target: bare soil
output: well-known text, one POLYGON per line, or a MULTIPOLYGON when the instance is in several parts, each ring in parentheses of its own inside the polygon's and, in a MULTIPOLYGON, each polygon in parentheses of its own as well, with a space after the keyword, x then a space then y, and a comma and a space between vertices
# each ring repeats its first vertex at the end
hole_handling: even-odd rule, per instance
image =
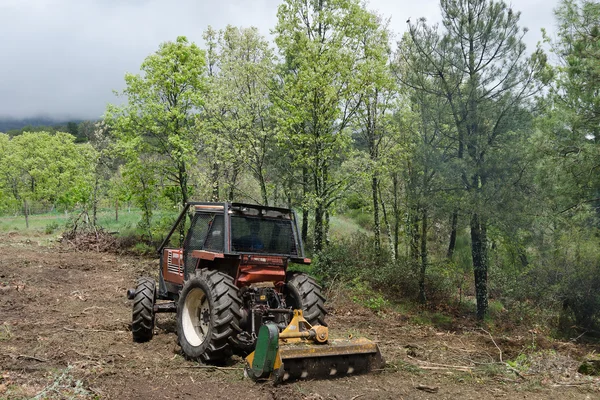
POLYGON ((137 277, 143 275, 156 276, 157 260, 89 251, 83 252, 57 246, 44 246, 34 238, 27 239, 16 235, 0 235, 0 399, 43 398, 160 399, 361 399, 572 399, 600 399, 600 378, 581 375, 576 372, 582 358, 599 349, 593 346, 550 340, 534 330, 497 333, 480 328, 466 317, 456 317, 449 330, 407 324, 407 316, 391 311, 377 314, 353 302, 342 292, 330 293, 328 322, 333 336, 362 335, 378 342, 388 365, 382 370, 366 375, 326 380, 312 380, 281 385, 257 384, 243 378, 242 360, 236 356, 227 365, 216 368, 185 361, 176 342, 174 315, 159 314, 154 340, 143 344, 133 343, 130 334, 131 304, 126 298, 126 289, 133 286, 137 277))

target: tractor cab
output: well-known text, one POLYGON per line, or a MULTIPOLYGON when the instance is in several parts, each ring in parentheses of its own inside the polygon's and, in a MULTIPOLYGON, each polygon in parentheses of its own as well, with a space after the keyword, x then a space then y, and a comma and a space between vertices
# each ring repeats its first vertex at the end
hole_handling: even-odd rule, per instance
POLYGON ((171 299, 179 292, 185 280, 198 269, 203 268, 217 269, 234 277, 236 286, 241 287, 258 282, 272 282, 277 288, 285 284, 285 273, 289 261, 302 264, 309 264, 310 260, 305 258, 297 224, 297 218, 294 210, 239 203, 189 203, 181 213, 177 222, 159 249, 161 257, 161 271, 158 298, 171 299), (177 247, 169 247, 178 230, 187 232, 177 247))

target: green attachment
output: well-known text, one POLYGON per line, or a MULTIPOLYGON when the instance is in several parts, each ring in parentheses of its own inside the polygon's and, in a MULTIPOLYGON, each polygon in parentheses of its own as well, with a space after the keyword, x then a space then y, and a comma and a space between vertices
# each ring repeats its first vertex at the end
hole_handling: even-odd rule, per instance
POLYGON ((273 371, 279 346, 279 331, 277 326, 270 323, 268 323, 260 327, 251 367, 246 371, 254 380, 261 379, 265 379, 269 377, 273 371))

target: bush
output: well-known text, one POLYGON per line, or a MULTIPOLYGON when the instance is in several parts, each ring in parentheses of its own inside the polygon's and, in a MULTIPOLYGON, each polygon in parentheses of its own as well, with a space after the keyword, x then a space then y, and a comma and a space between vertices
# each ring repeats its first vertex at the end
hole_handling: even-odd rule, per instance
MULTIPOLYGON (((403 257, 393 260, 387 248, 383 247, 380 255, 375 251, 374 238, 363 233, 356 233, 349 237, 332 243, 314 258, 313 273, 326 284, 333 281, 342 282, 357 291, 357 298, 368 307, 377 310, 387 304, 382 295, 391 300, 409 299, 417 299, 418 285, 417 270, 411 261, 403 257)), ((430 265, 427 272, 426 281, 427 295, 429 300, 435 302, 447 302, 455 289, 456 271, 448 269, 446 264, 430 265)))
POLYGON ((45 234, 52 234, 59 228, 59 224, 56 222, 51 222, 45 226, 45 231, 44 229, 45 234))

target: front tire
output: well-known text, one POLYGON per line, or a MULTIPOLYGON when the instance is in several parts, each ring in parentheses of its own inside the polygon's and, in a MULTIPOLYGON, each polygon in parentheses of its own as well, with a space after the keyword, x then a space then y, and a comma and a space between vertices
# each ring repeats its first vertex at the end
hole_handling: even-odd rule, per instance
POLYGON ((152 278, 144 277, 140 277, 137 282, 133 301, 132 320, 132 334, 134 342, 146 342, 152 339, 155 322, 154 306, 156 299, 156 286, 155 282, 152 278))
POLYGON ((232 352, 231 336, 235 336, 241 331, 240 325, 242 303, 238 295, 238 290, 231 277, 220 272, 203 269, 198 271, 186 281, 180 293, 177 309, 177 330, 179 343, 186 358, 194 360, 209 361, 217 361, 231 356, 232 352))
POLYGON ((307 274, 301 273, 294 273, 290 275, 286 284, 286 304, 296 309, 302 309, 304 318, 312 325, 319 325, 326 326, 325 319, 326 311, 324 304, 326 300, 321 291, 321 286, 317 284, 315 280, 307 274))

